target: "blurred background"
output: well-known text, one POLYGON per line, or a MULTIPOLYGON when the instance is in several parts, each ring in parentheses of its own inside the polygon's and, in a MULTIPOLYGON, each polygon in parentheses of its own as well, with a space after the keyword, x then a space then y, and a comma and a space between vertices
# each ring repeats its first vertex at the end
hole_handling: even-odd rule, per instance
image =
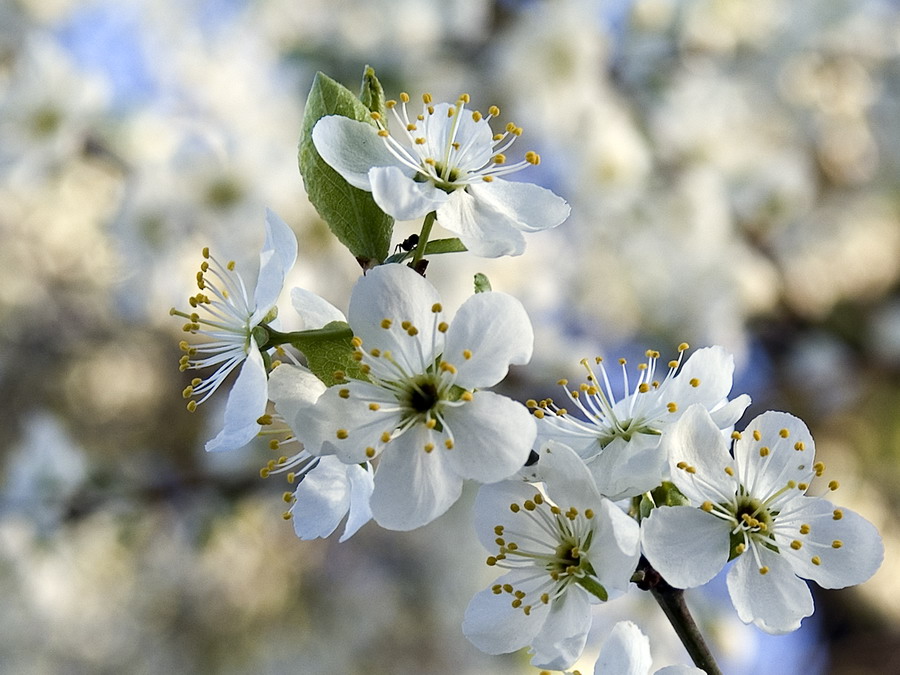
MULTIPOLYGON (((737 357, 736 392, 750 392, 755 402, 742 423, 765 409, 789 410, 806 421, 840 489, 833 499, 872 520, 885 536, 886 560, 876 577, 857 589, 815 593, 817 611, 794 635, 771 637, 738 622, 721 580, 687 595, 728 674, 900 673, 900 576, 895 512, 900 502, 900 3, 884 0, 196 0, 0 0, 0 598, 0 673, 458 673, 534 674, 525 654, 484 657, 461 636, 460 619, 470 596, 494 578, 471 531, 471 490, 445 517, 414 533, 386 533, 370 523, 350 541, 300 542, 281 518, 283 482, 257 476, 270 453, 263 445, 212 457, 202 450, 222 418, 223 394, 188 415, 181 394, 191 373, 178 373, 180 322, 167 315, 170 306, 186 307, 203 245, 254 273, 266 205, 278 212, 299 236, 300 258, 288 285, 313 289, 343 309, 359 270, 309 206, 296 166, 296 147, 306 94, 317 69, 356 90, 365 64, 374 66, 391 98, 403 90, 449 100, 466 91, 482 111, 493 103, 526 131, 511 153, 537 150, 544 162, 516 176, 551 188, 572 203, 572 217, 558 230, 532 235, 522 258, 491 260, 446 256, 432 260, 429 275, 451 307, 467 297, 476 270, 527 304, 538 332, 534 363, 511 374, 504 391, 521 400, 552 395, 559 377, 576 377, 581 356, 634 356, 653 346, 667 359, 679 343, 726 345, 737 357)), ((651 638, 656 667, 688 660, 660 612, 638 592, 598 610, 584 671, 613 620, 632 617, 651 638)), ((396 243, 419 228, 398 223, 396 243)))

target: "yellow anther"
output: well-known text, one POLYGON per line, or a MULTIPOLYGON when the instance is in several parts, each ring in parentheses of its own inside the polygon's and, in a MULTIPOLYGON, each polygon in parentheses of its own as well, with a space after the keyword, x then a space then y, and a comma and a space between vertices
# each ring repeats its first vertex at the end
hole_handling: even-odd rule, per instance
POLYGON ((808 483, 802 482, 796 485, 796 486, 799 490, 804 492, 808 489, 809 485, 808 483))
POLYGON ((758 430, 754 430, 752 434, 754 440, 756 441, 760 441, 761 439, 761 435, 759 431, 758 430))
POLYGON ((537 153, 532 151, 528 151, 525 155, 525 161, 533 165, 539 165, 541 161, 541 156, 537 153))
POLYGON ((434 418, 430 418, 425 422, 425 426, 429 429, 433 429, 435 428, 437 424, 437 420, 434 418))
POLYGON ((272 425, 273 421, 272 415, 268 414, 265 414, 257 418, 257 423, 264 426, 267 425, 272 425))
POLYGON ((783 428, 779 431, 779 435, 783 438, 788 438, 790 434, 789 430, 785 428, 783 428))
POLYGON ((272 450, 276 450, 280 449, 280 441, 276 439, 272 439, 269 443, 269 448, 272 450))
POLYGON ((282 498, 284 502, 289 503, 295 501, 294 496, 292 492, 286 491, 285 493, 284 491, 282 498))
POLYGON ((340 389, 338 394, 340 398, 347 399, 350 397, 350 390, 346 388, 341 388, 343 389, 340 389))
POLYGON ((835 509, 833 512, 833 520, 841 520, 843 516, 843 513, 841 509, 835 509))
POLYGON ((386 318, 384 320, 383 318, 380 324, 383 329, 388 329, 392 326, 392 321, 390 319, 386 318))
POLYGON ((799 441, 794 444, 794 449, 797 451, 801 451, 805 450, 805 444, 801 441, 799 441))
POLYGON ((843 546, 843 542, 840 540, 834 540, 831 545, 832 545, 832 548, 837 549, 841 548, 843 546))
POLYGON ((423 103, 427 105, 432 103, 433 99, 432 100, 432 95, 429 93, 424 93, 422 96, 423 103))
POLYGON ((735 553, 738 555, 742 554, 746 549, 746 545, 743 543, 739 543, 735 548, 735 553))
POLYGON ((373 112, 370 112, 370 116, 373 120, 377 120, 376 121, 381 119, 381 114, 375 111, 371 111, 373 112))
POLYGON ((380 405, 377 403, 373 402, 368 404, 368 408, 372 411, 376 411, 380 409, 380 405))
POLYGON ((182 394, 183 398, 186 399, 190 398, 193 394, 193 388, 192 386, 188 386, 183 389, 182 394))
POLYGON ((388 109, 392 109, 397 105, 397 101, 392 99, 385 101, 385 107, 388 109))
POLYGON ((294 483, 296 478, 296 474, 293 472, 288 472, 286 475, 286 479, 289 484, 293 484, 294 483))
POLYGON ((363 344, 362 339, 357 336, 354 336, 351 340, 351 345, 356 348, 360 348, 363 344))
POLYGON ((544 411, 541 409, 535 409, 533 413, 535 417, 539 419, 543 419, 545 415, 544 411))
POLYGON ((813 466, 815 474, 819 477, 823 474, 825 470, 825 466, 824 462, 816 462, 813 466))
POLYGON ((650 386, 646 383, 641 383, 638 388, 639 393, 646 393, 650 390, 650 386))
POLYGON ((699 386, 701 381, 697 378, 692 378, 689 382, 690 385, 695 388, 699 386))
POLYGON ((444 333, 446 333, 449 328, 449 326, 447 322, 440 322, 437 327, 439 332, 444 333))
POLYGON ((503 153, 499 153, 493 157, 492 160, 494 163, 499 165, 505 163, 506 161, 506 157, 503 153))
POLYGON ((381 442, 386 443, 387 443, 391 440, 391 436, 390 432, 384 431, 386 432, 383 432, 380 438, 381 442))
POLYGON ((531 408, 536 408, 538 404, 536 400, 534 399, 528 399, 525 403, 526 407, 531 408))
POLYGON ((765 457, 769 455, 770 451, 770 449, 766 446, 761 446, 759 449, 759 454, 761 457, 765 457))
POLYGON ((489 182, 487 183, 493 182, 494 179, 493 176, 483 176, 482 178, 483 182, 489 182))
POLYGON ((270 475, 270 471, 268 468, 264 467, 260 469, 259 473, 260 477, 264 479, 268 477, 270 475))
POLYGON ((794 550, 799 550, 802 546, 802 542, 798 540, 795 540, 791 542, 790 547, 794 550))
POLYGON ((417 126, 413 123, 409 123, 408 125, 407 123, 406 129, 409 131, 413 131, 417 130, 417 126))
POLYGON ((471 392, 467 391, 460 396, 460 400, 466 401, 467 402, 471 402, 473 399, 473 395, 471 392))
POLYGON ((510 509, 513 513, 517 513, 521 510, 520 506, 516 503, 511 503, 510 505, 510 509))
POLYGON ((700 508, 704 511, 706 512, 710 512, 713 510, 714 506, 712 502, 707 500, 708 501, 704 501, 700 508))
POLYGON ((681 342, 683 343, 680 343, 677 349, 678 352, 683 352, 689 349, 689 344, 685 342, 681 342))
POLYGON ((426 453, 431 453, 434 449, 435 447, 433 443, 426 443, 423 448, 426 453))
POLYGON ((724 472, 729 476, 733 477, 735 472, 733 468, 731 467, 724 467, 724 472))
POLYGON ((801 534, 805 535, 809 534, 811 528, 809 524, 801 524, 799 530, 801 534))
POLYGON ((195 412, 197 405, 196 401, 192 400, 187 403, 186 407, 189 412, 195 412))
POLYGON ((454 116, 457 110, 454 106, 450 106, 447 111, 447 117, 449 118, 454 116))
POLYGON ((414 139, 415 144, 422 145, 426 144, 426 138, 424 137, 418 137, 414 139))
POLYGON ((404 103, 405 103, 409 102, 410 98, 407 92, 401 92, 399 96, 400 100, 404 103))
POLYGON ((673 413, 677 412, 678 408, 678 407, 676 402, 669 402, 666 407, 667 407, 668 412, 673 413))
POLYGON ((471 359, 472 355, 472 351, 468 349, 464 349, 462 353, 463 359, 467 360, 471 359))
MULTIPOLYGON (((489 556, 486 560, 486 564, 489 566, 495 566, 498 562, 496 556, 489 556)), ((499 587, 494 587, 494 592, 497 594, 501 593, 499 587)))
POLYGON ((375 448, 374 448, 370 446, 365 449, 365 451, 366 457, 370 459, 374 457, 376 453, 375 448))
POLYGON ((444 441, 444 445, 447 450, 451 450, 454 448, 454 444, 453 440, 448 438, 444 441))
POLYGON ((741 433, 737 431, 733 431, 731 435, 731 439, 738 440, 742 438, 742 434, 741 433))
POLYGON ((483 117, 481 113, 478 111, 473 111, 472 114, 472 119, 476 122, 477 122, 481 121, 483 117))
POLYGON ((811 559, 812 564, 816 565, 817 566, 821 565, 821 558, 818 556, 813 556, 811 559))
POLYGON ((670 369, 674 369, 678 367, 679 363, 677 360, 671 360, 668 362, 668 366, 670 369))
POLYGON ((332 375, 334 380, 338 381, 343 380, 347 377, 344 371, 340 370, 335 370, 332 375))
POLYGON ((769 572, 769 568, 767 566, 763 566, 759 568, 759 573, 762 575, 764 575, 768 573, 769 572))
POLYGON ((833 480, 828 483, 828 486, 829 490, 834 491, 838 489, 839 487, 839 483, 837 480, 833 480))

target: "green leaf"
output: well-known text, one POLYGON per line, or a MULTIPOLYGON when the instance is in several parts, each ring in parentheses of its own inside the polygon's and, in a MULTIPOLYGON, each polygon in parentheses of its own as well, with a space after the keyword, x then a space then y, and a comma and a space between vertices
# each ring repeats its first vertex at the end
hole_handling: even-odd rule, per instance
POLYGON ((368 379, 361 370, 359 362, 353 359, 354 349, 351 343, 352 331, 347 323, 334 321, 328 324, 322 329, 292 333, 290 342, 306 356, 308 368, 328 386, 350 379, 368 379), (345 377, 338 377, 341 373, 345 377))
POLYGON ((372 67, 367 65, 364 70, 359 99, 369 111, 378 113, 382 118, 386 118, 386 111, 384 93, 381 83, 377 78, 372 67))
POLYGON ((314 146, 311 135, 315 123, 322 117, 334 114, 373 124, 368 108, 343 86, 321 73, 317 73, 306 103, 298 152, 299 167, 309 199, 336 237, 350 250, 364 269, 374 266, 387 258, 394 220, 380 210, 369 193, 351 186, 320 157, 314 146))
MULTIPOLYGON (((433 255, 468 251, 458 238, 448 238, 446 239, 430 240, 426 245, 424 255, 433 255)), ((395 253, 383 261, 386 263, 399 263, 412 256, 413 250, 409 251, 400 251, 395 253)))
POLYGON ((475 293, 481 293, 491 291, 492 289, 490 282, 488 278, 485 274, 481 273, 476 273, 474 276, 474 287, 475 293))

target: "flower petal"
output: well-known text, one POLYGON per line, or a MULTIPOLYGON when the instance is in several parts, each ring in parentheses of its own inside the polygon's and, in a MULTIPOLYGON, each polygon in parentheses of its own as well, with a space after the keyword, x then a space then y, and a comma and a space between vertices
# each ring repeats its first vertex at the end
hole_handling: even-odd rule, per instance
POLYGON ((373 167, 369 172, 369 179, 373 198, 378 206, 387 214, 398 220, 411 220, 420 218, 437 209, 448 200, 448 194, 429 181, 417 182, 405 172, 395 165, 384 167, 373 167))
POLYGON ((662 444, 668 456, 672 480, 683 494, 698 506, 708 499, 717 502, 735 495, 737 488, 736 478, 727 474, 725 470, 728 466, 733 470, 734 462, 728 450, 728 444, 722 433, 715 425, 706 409, 700 404, 695 404, 686 410, 680 419, 667 430, 663 437, 662 444), (692 473, 677 467, 682 462, 696 471, 692 473))
POLYGON ((528 363, 532 354, 534 338, 531 322, 521 303, 515 298, 504 293, 494 292, 483 292, 469 297, 458 310, 447 332, 443 358, 457 368, 456 384, 467 389, 482 388, 494 385, 506 376, 510 364, 522 365, 528 363))
POLYGON ((351 490, 348 472, 352 469, 362 470, 358 465, 348 465, 333 457, 321 457, 314 468, 306 472, 294 493, 296 501, 291 509, 293 526, 298 537, 305 540, 329 537, 346 515, 351 505, 351 490))
POLYGON ((779 547, 798 576, 816 581, 822 588, 841 588, 862 583, 871 577, 881 565, 884 557, 884 549, 882 539, 874 525, 864 518, 851 510, 842 508, 837 509, 828 501, 820 498, 802 497, 790 504, 798 509, 778 517, 776 534, 783 534, 779 538, 779 547), (808 525, 809 533, 804 536, 798 536, 802 524, 808 525), (802 543, 801 548, 794 550, 790 545, 791 539, 802 543), (819 560, 819 564, 812 563, 813 555, 819 560))
POLYGON ((285 277, 296 262, 297 254, 297 240, 291 228, 271 210, 266 209, 266 235, 264 244, 260 254, 260 269, 254 296, 255 302, 255 309, 250 321, 251 326, 260 323, 274 306, 282 290, 285 277))
POLYGON ((589 594, 579 587, 573 587, 564 594, 552 602, 542 628, 532 641, 532 655, 531 664, 537 667, 560 670, 571 666, 582 654, 592 622, 589 594))
POLYGON ((641 522, 641 536, 643 552, 653 567, 672 585, 678 588, 692 588, 707 583, 722 569, 728 560, 730 541, 728 523, 700 509, 687 506, 663 507, 652 509, 650 516, 641 522))
POLYGON ((475 255, 483 257, 499 257, 505 255, 515 256, 523 254, 525 247, 525 240, 514 219, 505 214, 498 212, 488 204, 475 198, 467 188, 454 191, 449 198, 437 211, 437 221, 445 228, 457 234, 468 250, 475 255))
POLYGON ((752 622, 767 633, 782 634, 798 629, 802 619, 812 614, 814 610, 813 599, 806 582, 796 576, 785 557, 760 546, 755 546, 759 559, 754 558, 752 551, 748 551, 738 557, 727 576, 727 585, 731 599, 740 619, 746 623, 752 622), (762 575, 759 570, 761 566, 768 567, 768 572, 762 575))
POLYGON ((752 420, 741 434, 741 438, 735 442, 734 453, 742 483, 757 498, 766 499, 771 495, 782 490, 789 481, 797 483, 808 483, 814 475, 815 445, 810 433, 803 421, 787 413, 772 411, 767 411, 752 420))
POLYGON ((627 442, 617 437, 598 453, 587 461, 598 488, 603 495, 614 500, 625 498, 651 490, 661 483, 668 471, 665 452, 660 445, 660 437, 646 434, 637 434, 627 442))
POLYGON ((375 347, 383 352, 389 351, 398 362, 411 373, 423 373, 433 360, 443 349, 443 334, 435 330, 438 316, 432 311, 433 306, 440 301, 439 295, 431 283, 405 265, 389 264, 379 266, 371 270, 357 282, 352 292, 348 313, 348 321, 355 335, 363 340, 363 348, 370 351, 375 347), (400 324, 406 320, 419 331, 412 337, 400 324), (382 323, 387 318, 390 322, 389 328, 383 328, 382 323))
POLYGON ((346 321, 344 314, 325 299, 314 293, 305 289, 293 288, 291 292, 292 306, 301 319, 301 330, 311 330, 321 328, 332 321, 346 321))
POLYGON ((312 140, 319 155, 352 186, 367 191, 371 191, 371 185, 369 181, 369 171, 372 167, 387 166, 401 166, 399 160, 390 152, 374 126, 345 117, 336 115, 322 117, 315 125, 312 131, 312 140))
POLYGON ((391 443, 387 451, 382 454, 374 477, 374 490, 370 502, 374 519, 385 529, 405 531, 423 526, 444 513, 461 495, 462 479, 449 468, 445 451, 440 448, 428 453, 422 449, 429 439, 428 431, 422 425, 412 428, 391 443))
POLYGON ((501 213, 514 222, 517 229, 528 232, 540 231, 558 226, 568 217, 571 209, 566 201, 546 188, 530 183, 509 181, 496 178, 492 182, 474 183, 467 188, 475 198, 497 213, 501 213))
POLYGON ((595 544, 589 549, 589 558, 600 582, 606 589, 611 599, 627 592, 631 577, 637 565, 640 554, 640 528, 637 522, 608 499, 602 499, 595 517, 599 522, 595 527, 594 540, 595 544))
MULTIPOLYGON (((370 500, 374 487, 373 474, 367 463, 365 468, 359 465, 347 465, 347 475, 350 481, 350 504, 349 513, 344 531, 339 540, 342 543, 352 536, 366 523, 372 519, 370 500)), ((324 456, 322 460, 330 459, 324 456)))
POLYGON ((548 496, 565 511, 569 506, 573 506, 581 512, 590 509, 596 510, 602 499, 591 474, 584 462, 573 450, 564 444, 553 441, 549 441, 542 445, 538 453, 539 458, 537 462, 540 479, 545 483, 548 496))
POLYGON ((504 396, 488 391, 476 391, 471 401, 457 407, 445 408, 443 415, 446 429, 452 432, 454 439, 454 446, 452 450, 437 449, 446 455, 447 464, 459 477, 490 483, 509 478, 524 465, 528 458, 536 435, 536 427, 534 419, 524 406, 504 396))
POLYGON ((513 512, 510 507, 515 503, 521 505, 526 500, 533 499, 540 490, 534 486, 521 481, 508 480, 481 486, 476 497, 473 509, 475 530, 481 544, 488 550, 496 550, 496 528, 516 532, 524 539, 543 539, 546 534, 541 522, 537 519, 524 516, 521 511, 513 512))
POLYGON ((326 386, 310 371, 304 367, 291 364, 283 363, 271 372, 268 383, 268 396, 274 403, 277 411, 290 425, 301 408, 314 405, 318 399, 326 390, 326 386))
POLYGON ((726 399, 733 386, 734 360, 732 355, 720 345, 698 349, 691 354, 678 373, 670 382, 667 388, 667 396, 678 404, 679 408, 683 409, 695 403, 701 403, 708 409, 720 406, 726 399))
POLYGON ((652 664, 652 658, 648 639, 635 624, 629 621, 619 621, 613 628, 601 645, 600 652, 594 671, 595 675, 606 675, 614 673, 618 675, 647 675, 652 664))
POLYGON ((253 338, 251 338, 249 352, 233 385, 227 400, 225 412, 224 427, 215 438, 207 442, 205 448, 209 452, 227 451, 242 447, 255 438, 261 427, 257 420, 265 413, 268 400, 266 370, 259 350, 253 338))
POLYGON ((521 579, 525 570, 517 570, 508 573, 496 580, 495 584, 477 593, 470 602, 465 613, 462 628, 465 635, 477 648, 486 653, 494 655, 508 653, 529 645, 540 630, 549 611, 547 606, 540 604, 527 615, 519 608, 512 607, 510 597, 505 594, 497 594, 491 589, 508 583, 517 589, 522 587, 521 579))

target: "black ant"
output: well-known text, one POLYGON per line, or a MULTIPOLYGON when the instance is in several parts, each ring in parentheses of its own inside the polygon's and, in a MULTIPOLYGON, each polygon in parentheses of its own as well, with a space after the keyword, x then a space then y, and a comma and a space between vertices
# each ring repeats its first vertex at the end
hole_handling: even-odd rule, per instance
POLYGON ((395 253, 399 252, 399 250, 406 252, 411 252, 418 245, 419 241, 419 234, 412 234, 407 238, 400 243, 395 247, 395 253))

